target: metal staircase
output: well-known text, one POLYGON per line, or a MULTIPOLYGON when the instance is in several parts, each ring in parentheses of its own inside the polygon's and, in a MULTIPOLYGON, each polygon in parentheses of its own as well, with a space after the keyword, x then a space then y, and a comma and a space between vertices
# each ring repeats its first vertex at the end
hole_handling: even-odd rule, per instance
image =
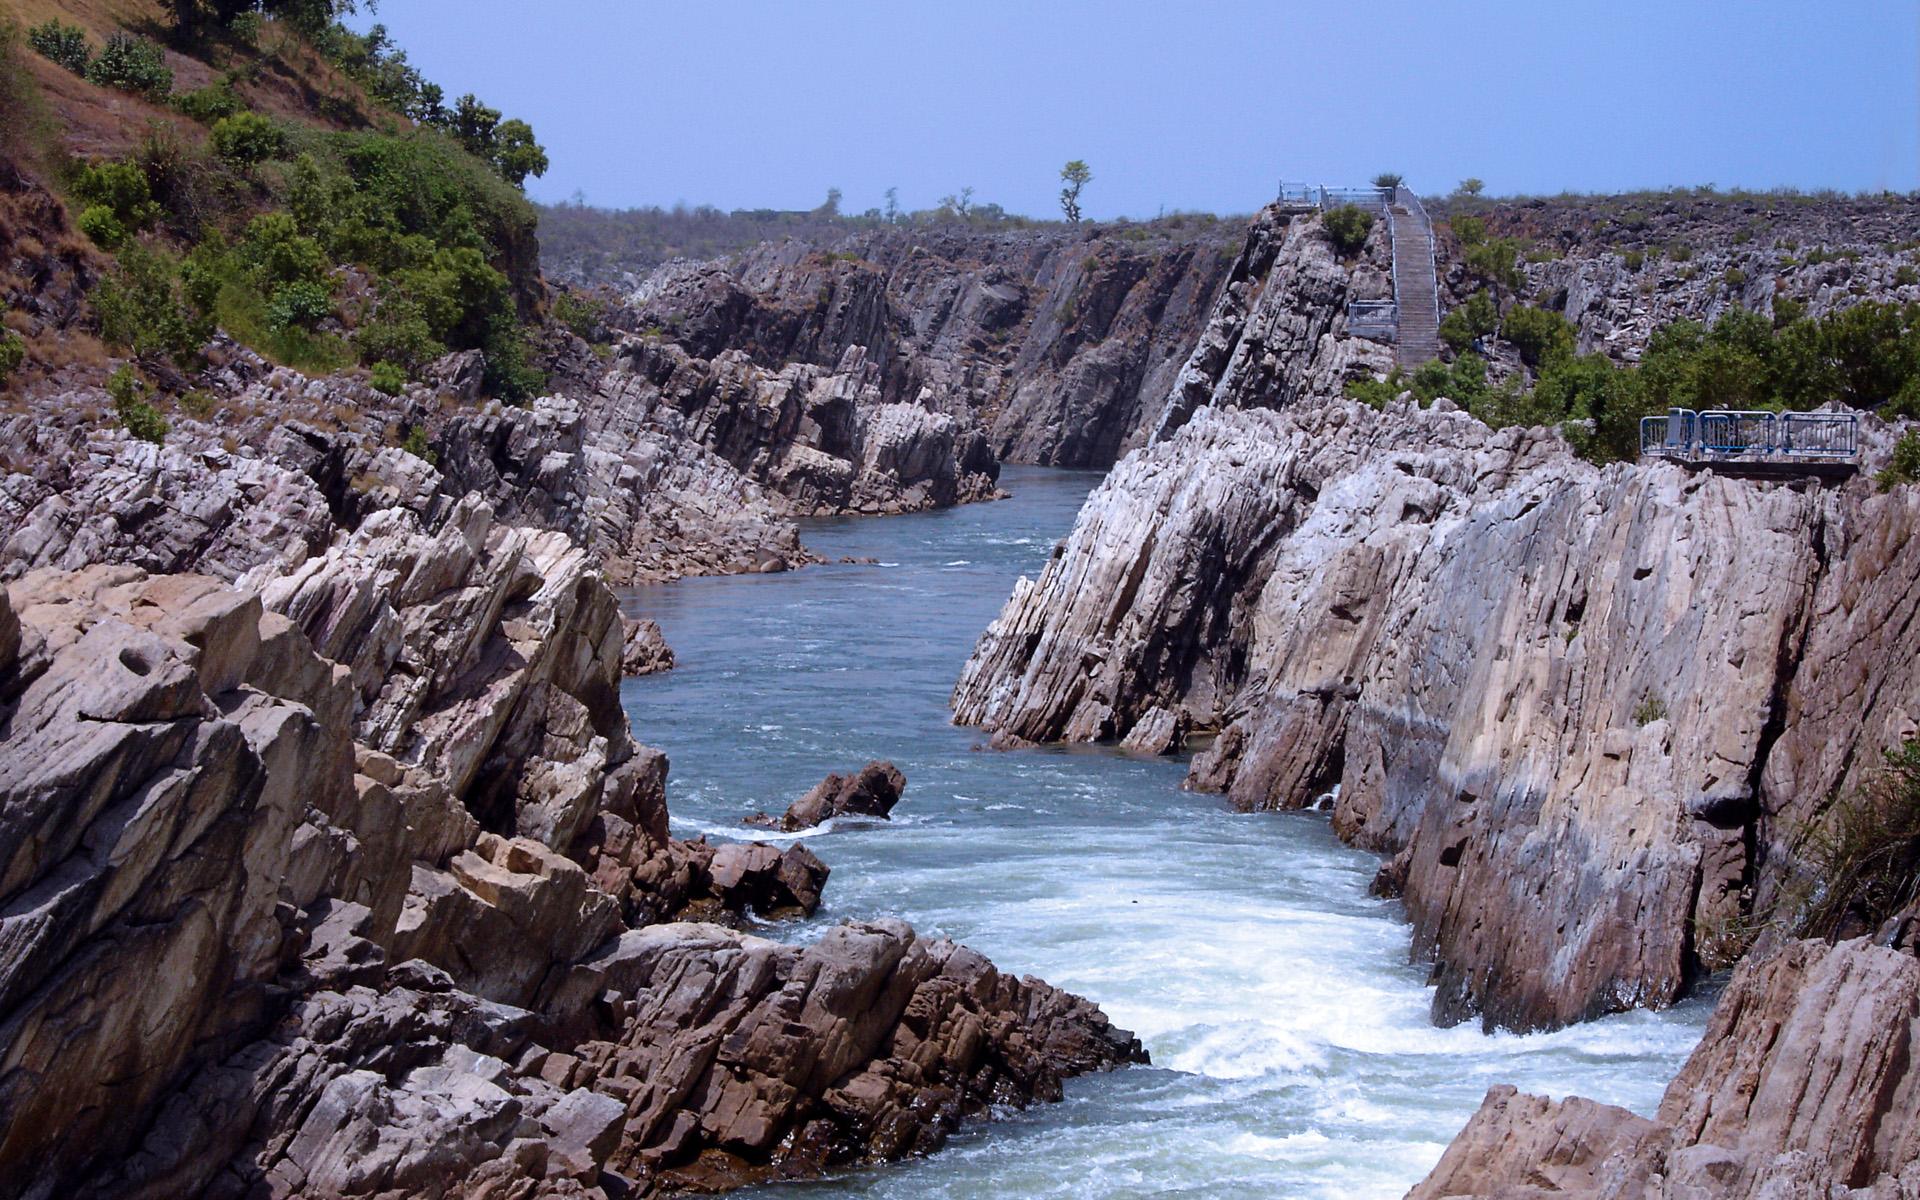
POLYGON ((1403 185, 1395 188, 1387 207, 1392 244, 1394 289, 1397 308, 1396 365, 1411 369, 1438 357, 1440 350, 1438 327, 1440 316, 1437 289, 1437 271, 1431 223, 1417 195, 1403 185))

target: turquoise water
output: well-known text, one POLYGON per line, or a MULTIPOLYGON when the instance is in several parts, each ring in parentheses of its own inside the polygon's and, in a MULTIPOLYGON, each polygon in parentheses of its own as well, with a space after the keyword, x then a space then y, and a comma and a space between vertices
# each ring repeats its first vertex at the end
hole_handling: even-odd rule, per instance
POLYGON ((1407 962, 1408 935, 1394 904, 1366 894, 1378 860, 1338 844, 1319 814, 1238 814, 1217 798, 1180 791, 1184 764, 1093 750, 987 751, 978 731, 951 726, 946 702, 962 662, 1021 574, 1036 574, 1098 475, 1009 468, 1011 500, 918 516, 809 523, 803 536, 821 554, 878 558, 879 565, 828 565, 780 575, 689 580, 628 593, 629 609, 659 620, 681 666, 666 675, 628 682, 625 697, 637 737, 671 756, 670 804, 679 836, 758 837, 739 822, 751 810, 778 812, 826 773, 890 757, 909 780, 895 817, 805 835, 833 871, 820 915, 770 933, 802 940, 843 919, 894 915, 982 950, 1004 969, 1034 974, 1092 998, 1146 1043, 1155 1064, 1072 1082, 1065 1101, 971 1128, 934 1156, 817 1183, 756 1189, 753 1197, 983 1198, 988 1197, 1397 1197, 1426 1172, 1493 1083, 1559 1095, 1575 1093, 1649 1112, 1699 1035, 1708 1005, 1696 1001, 1664 1014, 1632 1013, 1552 1034, 1519 1036, 1431 1026, 1423 970, 1407 962))

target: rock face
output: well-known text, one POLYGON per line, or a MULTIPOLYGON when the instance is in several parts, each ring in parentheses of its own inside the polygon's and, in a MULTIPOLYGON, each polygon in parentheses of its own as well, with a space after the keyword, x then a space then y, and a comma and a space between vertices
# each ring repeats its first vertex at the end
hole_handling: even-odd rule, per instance
POLYGON ((904 774, 891 762, 874 760, 852 775, 830 774, 801 798, 795 801, 778 820, 765 815, 749 819, 751 823, 775 826, 790 832, 815 827, 832 818, 847 815, 886 819, 900 799, 906 784, 904 774))
POLYGON ((808 851, 670 841, 661 754, 633 744, 618 697, 626 630, 588 551, 559 531, 505 525, 470 495, 431 530, 407 507, 372 512, 352 534, 288 572, 257 566, 241 586, 119 565, 28 572, 0 596, 0 1198, 433 1195, 631 1197, 817 1171, 934 1148, 963 1118, 1058 1095, 1062 1077, 1139 1058, 1138 1045, 1082 1000, 1000 974, 976 955, 893 924, 836 930, 809 948, 780 946, 709 925, 651 925, 676 911, 813 910, 827 869, 808 851))
POLYGON ((789 239, 748 252, 729 265, 670 263, 643 281, 631 300, 633 328, 659 328, 699 357, 717 361, 725 352, 743 352, 764 369, 783 372, 795 363, 839 370, 854 350, 869 364, 880 401, 938 412, 985 433, 991 454, 1004 460, 1070 467, 1107 466, 1128 446, 1143 439, 1213 303, 1233 257, 1233 242, 1211 225, 1171 237, 1141 228, 1140 238, 1061 231, 1001 233, 940 229, 866 233, 824 245, 789 239))
POLYGON ((1634 1005, 1665 1005, 1740 947, 1730 933, 1793 865, 1790 849, 1816 812, 1916 723, 1905 658, 1883 644, 1915 614, 1904 539, 1915 499, 1759 485, 1667 466, 1596 468, 1572 458, 1548 431, 1491 431, 1463 414, 1328 402, 1279 412, 1202 410, 1176 435, 1120 463, 1037 581, 1023 581, 966 666, 953 697, 957 719, 1024 740, 1108 740, 1158 752, 1207 734, 1190 780, 1253 808, 1303 806, 1339 784, 1333 824, 1342 837, 1390 857, 1381 885, 1404 894, 1418 955, 1434 963, 1436 1019, 1543 1028, 1634 1005))
POLYGON ((1496 1087, 1426 1180, 1409 1192, 1409 1200, 1544 1196, 1630 1200, 1707 1200, 1753 1196, 1890 1197, 1908 1195, 1920 1184, 1920 1150, 1912 1136, 1918 1085, 1911 1050, 1920 1033, 1920 965, 1911 954, 1856 941, 1833 946, 1817 942, 1785 943, 1748 958, 1721 998, 1704 1040, 1667 1091, 1655 1120, 1579 1098, 1557 1102, 1496 1087))

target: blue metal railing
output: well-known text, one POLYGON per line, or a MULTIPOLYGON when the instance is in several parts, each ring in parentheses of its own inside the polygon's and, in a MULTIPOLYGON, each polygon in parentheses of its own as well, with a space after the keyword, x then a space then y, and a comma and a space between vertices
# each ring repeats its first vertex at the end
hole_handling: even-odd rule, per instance
POLYGON ((1398 326, 1398 304, 1391 300, 1353 301, 1347 305, 1347 332, 1354 334, 1395 334, 1398 326))
POLYGON ((1672 409, 1667 415, 1642 418, 1640 434, 1640 454, 1692 461, 1732 460, 1789 461, 1801 459, 1852 461, 1859 455, 1858 415, 1850 413, 1778 413, 1750 410, 1710 410, 1698 413, 1687 409, 1672 409))

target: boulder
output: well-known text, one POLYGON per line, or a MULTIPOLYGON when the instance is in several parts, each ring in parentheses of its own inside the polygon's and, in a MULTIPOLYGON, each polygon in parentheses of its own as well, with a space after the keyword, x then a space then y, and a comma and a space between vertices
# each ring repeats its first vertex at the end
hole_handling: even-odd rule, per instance
POLYGON ((817 827, 830 819, 843 816, 859 816, 885 820, 900 799, 906 783, 904 774, 889 761, 872 761, 852 775, 830 774, 793 803, 778 820, 763 814, 749 819, 749 823, 771 826, 790 832, 817 827))
POLYGON ((671 669, 675 664, 675 655, 655 621, 622 616, 626 632, 622 653, 621 668, 623 677, 639 677, 671 669))

